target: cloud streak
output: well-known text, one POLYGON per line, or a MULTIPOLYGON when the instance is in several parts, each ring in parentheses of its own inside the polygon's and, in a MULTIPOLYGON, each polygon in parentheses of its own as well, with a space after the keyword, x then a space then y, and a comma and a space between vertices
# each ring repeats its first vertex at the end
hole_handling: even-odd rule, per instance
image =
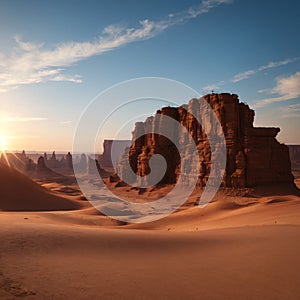
POLYGON ((232 80, 231 81, 235 83, 243 80, 247 79, 257 73, 257 71, 253 70, 249 70, 242 72, 235 75, 234 76, 232 80))
POLYGON ((72 121, 70 120, 66 120, 68 121, 62 121, 58 122, 59 125, 66 126, 72 124, 72 121))
MULTIPOLYGON (((217 83, 208 85, 204 87, 202 87, 202 90, 206 92, 216 89, 218 89, 226 84, 231 82, 235 83, 248 79, 253 76, 260 72, 270 69, 271 69, 286 65, 300 60, 300 57, 293 57, 295 58, 290 58, 279 61, 274 62, 270 62, 257 68, 258 69, 253 69, 241 72, 234 75, 230 81, 220 81, 217 83)), ((262 90, 257 91, 260 93, 265 92, 270 90, 262 90)))
POLYGON ((166 18, 158 21, 152 21, 148 19, 140 20, 138 27, 122 27, 114 25, 110 25, 105 28, 100 36, 91 41, 79 42, 68 42, 62 43, 51 49, 45 49, 45 45, 42 43, 37 44, 23 41, 20 36, 15 37, 17 47, 10 57, 6 57, 0 53, 0 92, 5 92, 17 86, 52 81, 66 81, 78 83, 82 83, 82 79, 79 74, 71 75, 64 74, 65 69, 80 61, 96 55, 100 55, 131 43, 151 39, 171 27, 188 21, 198 17, 216 7, 223 4, 231 3, 231 0, 207 0, 201 2, 199 5, 192 7, 185 11, 173 14, 169 14, 166 18))
POLYGON ((40 138, 40 136, 33 135, 23 136, 25 135, 19 136, 14 136, 10 135, 10 136, 5 135, 5 138, 11 140, 20 140, 35 139, 40 138))
POLYGON ((2 118, 2 121, 7 122, 29 122, 40 121, 44 121, 48 120, 48 118, 36 117, 6 117, 2 118))
POLYGON ((281 108, 282 117, 285 118, 299 118, 300 114, 300 104, 291 104, 293 105, 289 105, 286 107, 281 108))
POLYGON ((259 68, 239 73, 235 75, 234 76, 231 81, 235 83, 249 78, 259 72, 285 65, 298 61, 300 58, 300 57, 296 57, 294 58, 290 58, 280 61, 274 62, 270 62, 267 64, 259 67, 259 68))
POLYGON ((225 81, 219 81, 218 83, 212 84, 202 87, 202 90, 205 92, 210 92, 220 88, 220 86, 224 85, 225 83, 225 81))
MULTIPOLYGON (((279 95, 275 97, 271 97, 256 101, 256 103, 254 107, 263 107, 270 104, 283 101, 291 100, 296 98, 300 96, 300 72, 296 72, 295 74, 285 77, 281 77, 276 79, 276 86, 270 90, 269 94, 275 94, 279 95)), ((291 105, 290 108, 292 107, 291 105)))

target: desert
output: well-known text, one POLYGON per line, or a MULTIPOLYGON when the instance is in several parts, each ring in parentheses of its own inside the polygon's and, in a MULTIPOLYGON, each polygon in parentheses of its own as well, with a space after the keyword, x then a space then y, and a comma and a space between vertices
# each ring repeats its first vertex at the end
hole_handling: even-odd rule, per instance
MULTIPOLYGON (((300 203, 299 194, 276 195, 252 198, 230 197, 216 200, 205 208, 192 207, 175 213, 163 220, 141 225, 120 225, 86 205, 79 210, 40 212, 1 212, 1 265, 0 282, 2 299, 16 299, 20 297, 28 299, 112 299, 116 298, 129 299, 140 299, 141 295, 146 299, 181 299, 185 297, 189 299, 251 299, 255 298, 276 299, 297 299, 299 292, 298 276, 299 270, 299 254, 300 203)), ((69 203, 78 203, 73 198, 69 203)))
POLYGON ((166 1, 132 0, 96 0, 30 1, 11 0, 0 2, 0 300, 173 300, 258 300, 300 300, 300 64, 299 21, 300 1, 178 0, 166 1))
MULTIPOLYGON (((76 181, 72 167, 63 156, 60 161, 43 155, 34 162, 24 151, 20 154, 1 154, 6 157, 1 166, 1 218, 0 275, 1 299, 16 299, 20 297, 28 299, 141 299, 174 299, 252 299, 256 298, 273 299, 297 299, 300 292, 298 283, 300 262, 298 255, 300 227, 299 156, 294 147, 290 147, 287 153, 292 152, 288 165, 279 165, 284 176, 280 181, 272 183, 252 186, 246 183, 243 187, 229 186, 225 181, 209 204, 201 209, 197 204, 203 191, 201 181, 184 205, 168 216, 157 221, 134 223, 120 221, 102 213, 84 197, 76 181), (13 165, 15 155, 19 157, 18 164, 13 165)), ((108 161, 106 171, 96 164, 97 160, 81 156, 77 163, 84 167, 83 175, 95 170, 89 164, 95 163, 107 184, 118 196, 131 201, 153 201, 169 193, 173 187, 171 183, 159 185, 154 189, 133 189, 124 183, 119 186, 108 161)), ((129 215, 133 212, 116 207, 115 212, 129 215)), ((227 142, 234 148, 236 144, 228 138, 227 142)), ((279 147, 273 140, 270 147, 279 147)))

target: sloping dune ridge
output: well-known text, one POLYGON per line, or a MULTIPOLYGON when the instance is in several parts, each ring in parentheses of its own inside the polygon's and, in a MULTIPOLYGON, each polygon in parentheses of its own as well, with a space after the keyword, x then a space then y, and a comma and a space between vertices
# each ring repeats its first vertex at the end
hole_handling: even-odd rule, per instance
POLYGON ((0 204, 0 211, 40 211, 63 210, 73 210, 82 207, 74 201, 56 195, 34 182, 24 175, 16 170, 5 165, 1 164, 0 167, 0 187, 1 191, 0 204))

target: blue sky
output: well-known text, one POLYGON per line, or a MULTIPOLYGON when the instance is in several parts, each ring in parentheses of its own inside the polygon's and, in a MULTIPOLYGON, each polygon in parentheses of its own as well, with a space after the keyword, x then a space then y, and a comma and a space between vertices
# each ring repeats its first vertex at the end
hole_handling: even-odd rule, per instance
MULTIPOLYGON (((214 0, 200 1, 190 0, 110 1, 1 1, 0 21, 0 136, 8 149, 49 150, 71 150, 74 131, 79 117, 86 106, 99 92, 121 81, 147 76, 165 77, 183 82, 202 94, 212 91, 236 93, 256 111, 256 126, 281 126, 279 140, 286 143, 300 143, 299 133, 300 123, 300 48, 299 37, 300 23, 299 18, 300 6, 299 1, 214 0)), ((149 109, 149 114, 153 114, 158 103, 149 109)))

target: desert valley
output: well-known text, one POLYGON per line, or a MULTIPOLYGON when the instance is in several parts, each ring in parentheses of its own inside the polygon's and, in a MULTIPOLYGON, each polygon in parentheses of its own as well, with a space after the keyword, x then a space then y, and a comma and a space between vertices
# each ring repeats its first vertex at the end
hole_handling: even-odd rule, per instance
POLYGON ((300 28, 300 1, 244 0, 168 0, 160 1, 138 0, 59 0, 45 1, 0 0, 0 300, 253 300, 300 300, 300 44, 298 39, 300 28))
MULTIPOLYGON (((97 161, 86 155, 77 155, 76 159, 69 153, 65 155, 48 154, 2 153, 0 170, 1 186, 0 218, 1 226, 0 283, 1 299, 115 299, 144 299, 297 299, 300 293, 298 281, 300 268, 299 250, 300 220, 300 155, 300 146, 287 147, 277 142, 273 133, 275 129, 269 129, 272 135, 266 138, 267 129, 253 127, 251 111, 247 112, 249 122, 243 117, 235 118, 247 110, 243 104, 236 106, 240 113, 235 113, 231 103, 238 103, 237 97, 226 94, 213 94, 206 96, 223 111, 221 118, 227 145, 227 153, 236 153, 237 157, 227 160, 226 175, 222 185, 210 204, 200 209, 197 204, 205 186, 203 178, 183 206, 167 217, 156 221, 137 224, 119 221, 101 213, 83 195, 74 176, 73 167, 75 163, 81 166, 83 175, 96 171, 92 164, 97 165, 97 170, 109 188, 130 201, 152 201, 169 193, 175 183, 165 181, 175 176, 164 177, 156 188, 138 189, 120 183, 121 179, 116 180, 110 161, 106 161, 107 153, 97 156, 97 161), (272 153, 269 157, 262 156, 263 169, 260 165, 254 165, 250 155, 256 156, 258 151, 272 153), (240 163, 240 150, 246 156, 247 165, 240 163), (281 147, 288 150, 283 158, 281 147), (265 182, 258 182, 254 180, 268 180, 265 182)), ((190 132, 197 132, 197 125, 186 124, 190 132)), ((138 140, 131 145, 131 153, 137 150, 138 140)), ((171 109, 162 109, 158 114, 174 113, 171 109)), ((136 157, 141 160, 146 152, 140 152, 136 157)), ((129 216, 133 213, 127 209, 121 211, 129 216)), ((110 151, 110 142, 106 141, 106 151, 110 151)), ((164 151, 161 145, 155 151, 164 151)), ((143 164, 137 164, 144 170, 143 164)))

